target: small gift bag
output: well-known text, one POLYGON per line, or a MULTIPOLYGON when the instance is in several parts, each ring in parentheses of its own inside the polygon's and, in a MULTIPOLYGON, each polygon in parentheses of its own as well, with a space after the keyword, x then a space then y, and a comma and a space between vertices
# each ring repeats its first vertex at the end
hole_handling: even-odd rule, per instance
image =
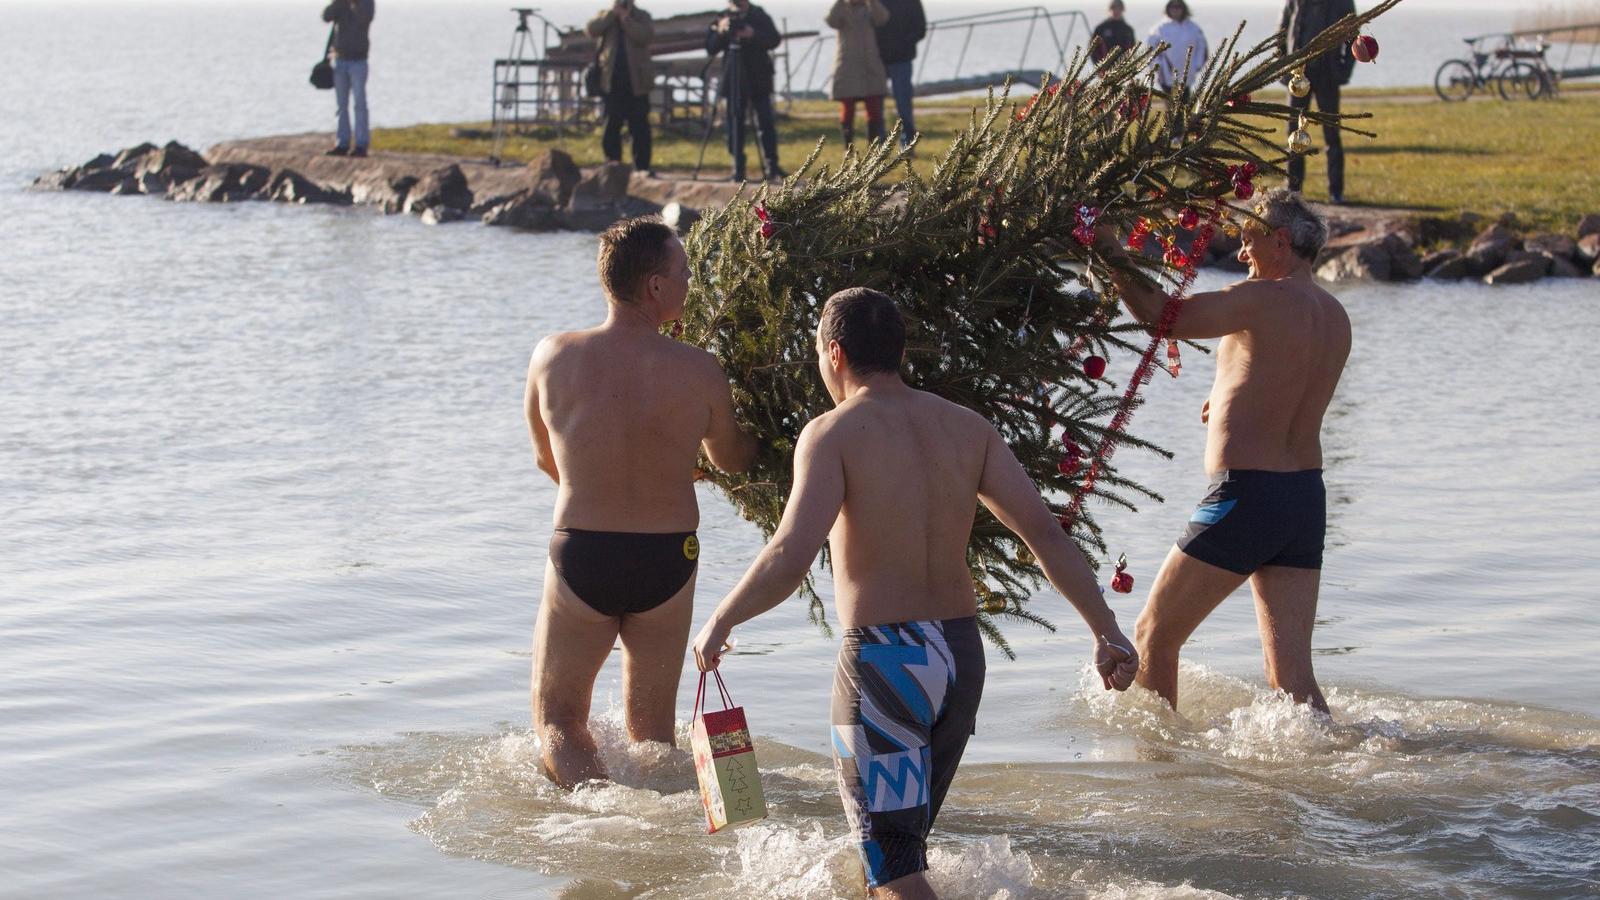
POLYGON ((718 672, 701 673, 691 728, 691 742, 700 792, 710 833, 761 819, 767 815, 753 746, 742 707, 734 707, 718 672), (702 710, 708 674, 713 675, 724 707, 721 711, 702 710))

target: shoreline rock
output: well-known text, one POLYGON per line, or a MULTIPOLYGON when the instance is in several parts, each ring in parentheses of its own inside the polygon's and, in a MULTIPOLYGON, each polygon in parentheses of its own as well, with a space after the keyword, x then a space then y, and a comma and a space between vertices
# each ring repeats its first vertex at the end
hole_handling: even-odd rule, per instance
MULTIPOLYGON (((746 187, 726 181, 650 177, 618 162, 583 170, 565 153, 553 148, 525 166, 503 166, 442 155, 377 153, 361 159, 326 156, 327 135, 307 134, 224 142, 201 154, 175 141, 159 147, 147 142, 36 178, 33 189, 151 195, 184 202, 241 202, 256 200, 303 205, 372 206, 387 214, 410 213, 429 225, 474 219, 491 226, 539 232, 563 230, 600 231, 626 215, 662 214, 684 232, 708 209, 727 204, 746 187)), ((1600 276, 1600 212, 1582 216, 1572 233, 1519 234, 1509 218, 1482 228, 1481 216, 1427 217, 1406 211, 1358 207, 1323 207, 1333 236, 1313 266, 1318 278, 1328 282, 1478 279, 1490 285, 1521 283, 1545 277, 1576 278, 1600 276), (1419 247, 1437 248, 1423 256, 1419 247)), ((1246 270, 1236 259, 1238 241, 1219 234, 1208 249, 1206 265, 1232 273, 1246 270)))

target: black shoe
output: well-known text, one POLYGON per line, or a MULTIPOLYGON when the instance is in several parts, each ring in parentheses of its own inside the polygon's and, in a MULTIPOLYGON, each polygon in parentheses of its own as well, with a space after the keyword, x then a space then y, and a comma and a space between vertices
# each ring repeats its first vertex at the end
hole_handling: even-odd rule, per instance
POLYGON ((349 156, 356 158, 364 158, 368 156, 368 148, 359 146, 350 151, 349 156))
POLYGON ((346 147, 342 145, 337 145, 327 151, 322 155, 341 157, 350 155, 350 150, 346 147))
POLYGON ((745 174, 735 172, 728 180, 734 183, 743 183, 748 180, 745 174))
POLYGON ((775 164, 771 164, 764 172, 764 179, 768 181, 780 181, 788 177, 788 173, 775 164))
POLYGON ((1337 205, 1341 206, 1345 204, 1345 201, 1342 194, 1330 194, 1329 201, 1330 205, 1337 205))

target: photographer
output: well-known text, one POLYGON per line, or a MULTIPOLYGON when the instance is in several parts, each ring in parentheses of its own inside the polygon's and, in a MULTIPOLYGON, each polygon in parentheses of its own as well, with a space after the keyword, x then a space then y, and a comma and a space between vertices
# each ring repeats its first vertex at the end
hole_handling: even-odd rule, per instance
MULTIPOLYGON (((1353 0, 1287 0, 1281 19, 1278 46, 1281 53, 1297 52, 1342 18, 1355 13, 1353 0)), ((1320 111, 1337 114, 1340 110, 1341 87, 1350 81, 1355 63, 1349 43, 1343 43, 1318 57, 1305 67, 1305 72, 1312 90, 1306 97, 1290 97, 1290 107, 1297 110, 1307 110, 1314 99, 1320 111)), ((1340 127, 1328 124, 1323 129, 1328 180, 1329 201, 1336 205, 1344 203, 1344 164, 1340 127)), ((1291 154, 1287 165, 1289 190, 1301 191, 1305 176, 1306 163, 1304 154, 1291 154)), ((1289 127, 1291 134, 1297 126, 1292 120, 1289 127)))
POLYGON ((375 12, 375 0, 333 0, 323 11, 321 20, 333 24, 332 50, 337 110, 336 144, 326 155, 367 157, 370 139, 366 88, 368 73, 369 31, 375 12), (354 103, 354 143, 352 147, 351 108, 352 98, 354 103))
POLYGON ((650 14, 633 6, 633 0, 615 0, 614 5, 596 14, 586 25, 585 33, 600 40, 598 58, 604 90, 605 123, 601 147, 607 161, 620 162, 622 154, 621 131, 625 124, 631 136, 633 164, 636 170, 649 173, 651 169, 652 139, 649 120, 650 93, 654 82, 650 49, 654 26, 650 14))
POLYGON ((721 89, 727 101, 726 117, 729 149, 734 165, 733 181, 746 180, 744 147, 746 110, 754 110, 758 138, 763 156, 763 175, 768 181, 786 176, 778 164, 777 138, 772 101, 775 73, 771 52, 781 44, 782 37, 770 16, 763 9, 743 0, 730 0, 728 10, 708 28, 705 45, 709 55, 724 54, 721 89))

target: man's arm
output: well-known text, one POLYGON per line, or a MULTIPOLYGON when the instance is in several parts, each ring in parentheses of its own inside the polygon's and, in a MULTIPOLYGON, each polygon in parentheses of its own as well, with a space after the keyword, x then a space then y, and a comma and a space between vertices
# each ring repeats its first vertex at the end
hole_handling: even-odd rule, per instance
POLYGON ((825 17, 825 24, 836 30, 843 28, 847 22, 846 18, 848 6, 847 0, 835 0, 825 17))
POLYGON ((375 17, 375 0, 357 0, 358 4, 357 11, 368 25, 375 17))
POLYGON ((1139 664, 1131 642, 1122 634, 1113 611, 1107 606, 1089 563, 1038 494, 1037 489, 997 431, 990 426, 986 457, 979 487, 979 498, 1004 526, 1019 536, 1033 553, 1051 584, 1073 605, 1096 639, 1095 664, 1107 687, 1125 690, 1132 682, 1139 664))
POLYGON ((548 428, 542 417, 538 387, 538 377, 549 355, 549 342, 547 338, 537 345, 531 357, 525 390, 524 410, 534 454, 536 465, 558 484, 560 480, 551 445, 548 428))
POLYGON ((340 8, 346 6, 348 0, 333 0, 324 10, 322 14, 322 21, 332 23, 338 21, 340 17, 340 8))
MULTIPOLYGON (((1180 339, 1208 339, 1247 330, 1255 325, 1263 309, 1259 288, 1244 281, 1218 291, 1195 294, 1184 301, 1169 337, 1180 339)), ((1107 260, 1111 280, 1122 300, 1133 316, 1150 329, 1157 328, 1170 297, 1131 269, 1131 264, 1114 231, 1108 227, 1097 232, 1097 248, 1107 260)))
POLYGON ((731 41, 731 37, 724 31, 718 29, 718 23, 724 20, 720 19, 708 26, 705 43, 707 55, 713 57, 725 51, 731 41))
POLYGON ((880 27, 886 24, 890 19, 890 13, 879 0, 867 0, 871 21, 874 27, 880 27))
POLYGON ((653 40, 654 27, 652 18, 647 12, 634 8, 621 22, 622 28, 628 39, 632 43, 648 45, 653 40))
POLYGON ((614 17, 614 12, 613 8, 607 8, 596 14, 586 23, 585 31, 589 36, 598 38, 608 30, 614 17))
POLYGON ((843 460, 817 422, 811 422, 802 431, 795 450, 794 482, 783 518, 770 541, 731 593, 721 602, 696 637, 693 646, 697 663, 702 672, 717 668, 726 638, 734 627, 779 605, 798 589, 822 547, 842 507, 845 490, 843 460))
POLYGON ((710 422, 703 444, 707 456, 714 465, 726 472, 736 473, 747 471, 753 463, 759 448, 758 442, 740 428, 736 420, 731 388, 723 372, 713 357, 707 354, 709 372, 705 375, 711 406, 710 422))
POLYGON ((752 40, 757 50, 772 51, 782 44, 782 37, 770 15, 763 9, 752 7, 749 22, 754 32, 752 40))
POLYGON ((914 43, 925 39, 927 30, 925 12, 920 0, 911 0, 907 10, 908 15, 904 22, 897 23, 897 27, 903 27, 912 33, 914 43))

